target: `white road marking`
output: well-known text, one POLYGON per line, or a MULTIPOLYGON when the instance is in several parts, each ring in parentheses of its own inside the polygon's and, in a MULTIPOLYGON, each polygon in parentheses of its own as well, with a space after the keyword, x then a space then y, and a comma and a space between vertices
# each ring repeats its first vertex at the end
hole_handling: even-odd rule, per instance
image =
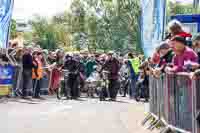
POLYGON ((149 103, 145 103, 144 105, 145 109, 145 111, 147 114, 150 110, 150 108, 149 103))
POLYGON ((49 115, 56 113, 61 112, 68 109, 72 109, 72 106, 58 106, 60 107, 55 107, 51 109, 48 111, 44 112, 40 112, 40 114, 46 115, 50 114, 49 115))

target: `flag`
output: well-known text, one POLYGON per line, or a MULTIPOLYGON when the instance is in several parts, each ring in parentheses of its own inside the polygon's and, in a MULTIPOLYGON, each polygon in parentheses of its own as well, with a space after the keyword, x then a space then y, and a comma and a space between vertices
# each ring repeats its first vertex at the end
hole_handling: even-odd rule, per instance
POLYGON ((199 6, 199 4, 200 0, 193 0, 193 4, 194 8, 198 8, 199 6))
POLYGON ((11 30, 9 30, 11 22, 12 11, 13 11, 14 0, 0 0, 0 48, 7 48, 8 46, 9 32, 11 30))
POLYGON ((141 0, 142 13, 141 14, 141 41, 143 50, 146 57, 150 57, 154 53, 155 49, 159 44, 162 41, 164 32, 165 20, 165 15, 166 15, 165 11, 166 1, 164 0, 141 0))

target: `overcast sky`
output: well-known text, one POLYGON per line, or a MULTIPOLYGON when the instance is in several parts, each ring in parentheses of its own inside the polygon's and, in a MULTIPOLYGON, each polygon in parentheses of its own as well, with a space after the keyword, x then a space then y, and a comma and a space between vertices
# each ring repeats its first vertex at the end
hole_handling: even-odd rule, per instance
POLYGON ((35 14, 39 14, 43 16, 51 16, 55 14, 56 13, 61 12, 69 8, 70 4, 71 4, 71 0, 15 0, 14 7, 13 17, 17 19, 27 19, 34 15, 35 14))
MULTIPOLYGON (((56 13, 61 12, 69 8, 70 5, 72 0, 15 0, 14 9, 13 17, 16 19, 28 19, 35 14, 39 14, 43 16, 51 16, 55 14, 56 13)), ((185 3, 191 3, 194 1, 192 0, 170 0, 173 1, 177 1, 185 3)))
POLYGON ((175 1, 185 3, 185 4, 189 3, 193 3, 193 0, 172 0, 170 1, 175 1))

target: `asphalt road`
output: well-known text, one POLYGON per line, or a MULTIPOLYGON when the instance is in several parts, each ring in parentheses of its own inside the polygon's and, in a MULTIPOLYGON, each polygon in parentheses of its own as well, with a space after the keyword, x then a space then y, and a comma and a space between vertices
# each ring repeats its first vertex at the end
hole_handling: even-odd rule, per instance
POLYGON ((71 101, 62 100, 60 101, 55 98, 51 97, 46 97, 46 100, 38 100, 28 101, 20 99, 13 99, 5 100, 0 102, 0 133, 149 133, 150 131, 141 126, 141 122, 144 118, 145 104, 143 103, 137 103, 134 101, 127 98, 118 98, 118 102, 101 102, 97 99, 80 98, 82 99, 76 101, 70 100, 71 101))

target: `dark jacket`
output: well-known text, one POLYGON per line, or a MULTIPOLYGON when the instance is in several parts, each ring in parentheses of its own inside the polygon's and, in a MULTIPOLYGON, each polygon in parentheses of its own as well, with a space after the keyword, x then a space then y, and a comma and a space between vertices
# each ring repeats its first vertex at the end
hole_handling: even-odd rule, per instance
POLYGON ((94 67, 96 64, 96 62, 91 60, 89 60, 86 64, 86 73, 88 78, 90 76, 93 71, 94 73, 94 67))
POLYGON ((174 54, 173 50, 170 50, 167 54, 160 58, 160 62, 158 66, 159 67, 160 67, 169 63, 172 63, 172 60, 174 56, 174 54))
POLYGON ((198 62, 200 65, 200 52, 197 53, 198 57, 198 62))
POLYGON ((33 60, 31 54, 25 54, 24 56, 23 54, 22 61, 23 65, 23 69, 27 69, 32 70, 33 66, 33 60))
POLYGON ((104 69, 110 72, 110 74, 108 76, 109 79, 113 80, 117 80, 119 76, 120 65, 119 61, 115 58, 112 59, 114 60, 110 60, 106 61, 106 62, 103 67, 103 69, 104 69))
POLYGON ((65 61, 64 68, 65 69, 69 70, 70 72, 74 72, 79 71, 80 67, 80 64, 77 60, 73 59, 69 59, 65 61))

